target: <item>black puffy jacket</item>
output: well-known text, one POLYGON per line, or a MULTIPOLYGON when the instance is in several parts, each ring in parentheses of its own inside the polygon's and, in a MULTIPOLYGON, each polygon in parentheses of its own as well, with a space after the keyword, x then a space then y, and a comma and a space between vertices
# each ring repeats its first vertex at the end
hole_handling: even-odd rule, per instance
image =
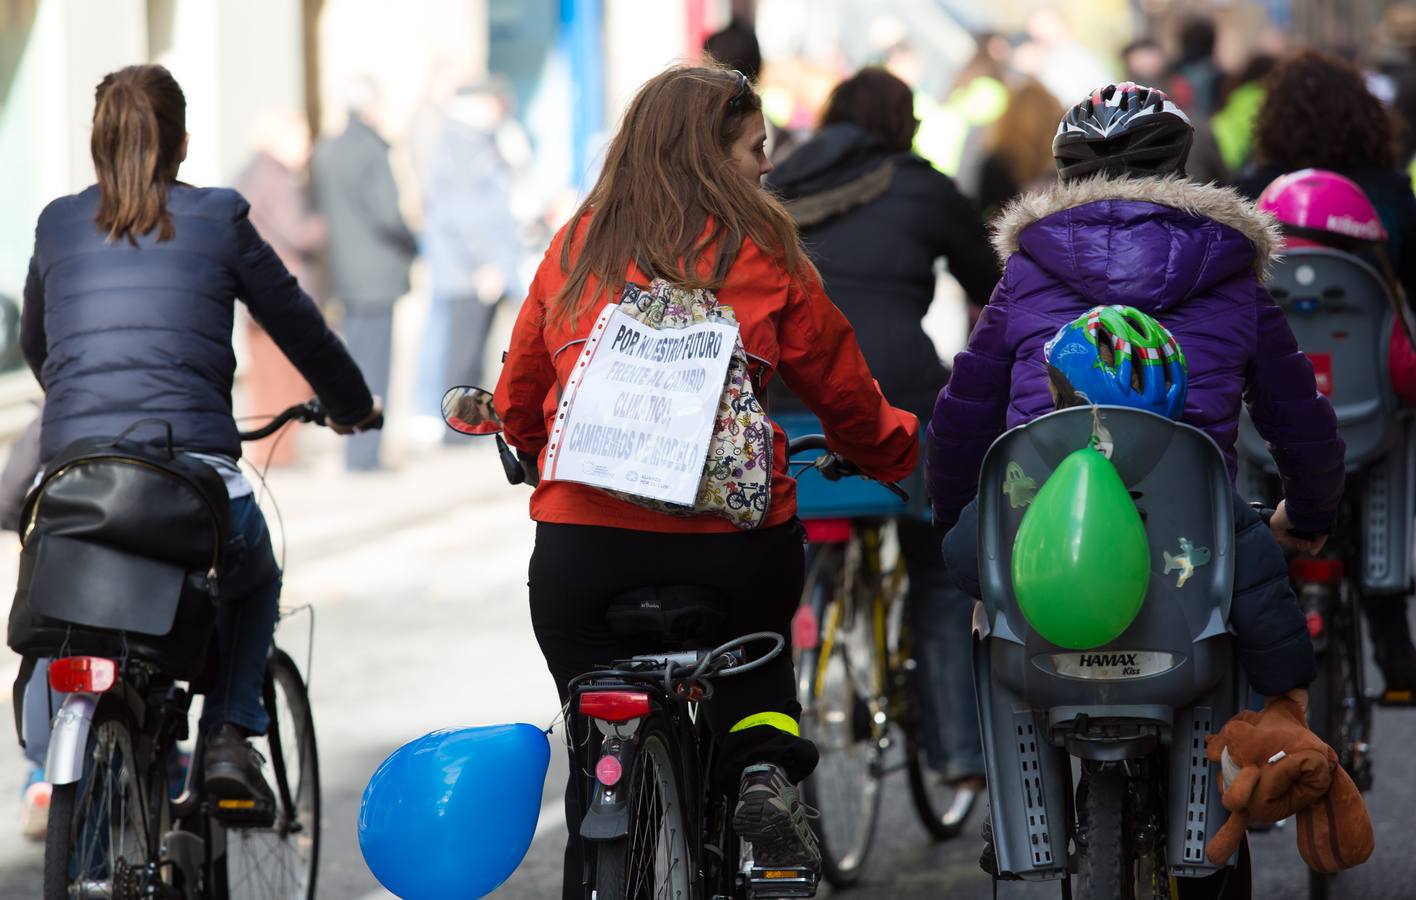
POLYGON ((373 404, 367 385, 341 341, 327 326, 316 307, 248 220, 249 205, 236 191, 172 185, 166 202, 175 226, 175 238, 158 244, 155 232, 138 239, 137 248, 124 239, 109 242, 94 222, 100 197, 97 187, 52 201, 40 215, 24 296, 20 337, 24 355, 46 392, 41 433, 41 459, 47 460, 76 438, 117 434, 139 420, 156 417, 172 424, 175 443, 182 448, 240 456, 241 449, 232 412, 231 394, 236 361, 231 342, 235 300, 240 298, 315 390, 336 422, 354 423, 366 416, 373 404))
POLYGON ((948 177, 914 154, 889 151, 869 131, 841 123, 824 128, 784 160, 766 179, 798 222, 807 251, 821 273, 827 293, 852 324, 870 368, 890 402, 927 420, 948 372, 920 324, 935 294, 935 260, 943 256, 972 304, 985 305, 1000 273, 977 211, 948 177))

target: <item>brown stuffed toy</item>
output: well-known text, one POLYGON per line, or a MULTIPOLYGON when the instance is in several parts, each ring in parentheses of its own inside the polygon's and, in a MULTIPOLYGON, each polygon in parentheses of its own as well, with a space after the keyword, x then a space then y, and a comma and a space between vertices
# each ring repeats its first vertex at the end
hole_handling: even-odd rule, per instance
POLYGON ((1222 804, 1232 814, 1206 846, 1207 858, 1219 866, 1234 855, 1249 824, 1268 824, 1296 815, 1298 848, 1305 862, 1315 870, 1329 873, 1359 865, 1370 856, 1374 843, 1372 826, 1358 789, 1339 764, 1335 751, 1307 728, 1303 709, 1292 698, 1270 698, 1262 712, 1243 711, 1226 723, 1222 730, 1206 739, 1206 757, 1221 765, 1222 804))

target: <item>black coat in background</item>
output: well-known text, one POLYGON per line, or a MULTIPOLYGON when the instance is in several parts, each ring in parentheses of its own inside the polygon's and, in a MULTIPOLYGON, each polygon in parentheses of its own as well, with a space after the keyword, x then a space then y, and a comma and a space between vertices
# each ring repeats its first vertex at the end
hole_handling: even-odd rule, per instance
POLYGON ((353 115, 343 133, 318 144, 312 162, 312 180, 315 205, 328 222, 328 267, 332 295, 348 307, 363 309, 391 309, 395 301, 410 289, 409 270, 417 251, 416 239, 406 225, 400 211, 397 189, 389 162, 389 145, 368 125, 353 115))
MULTIPOLYGON (((156 231, 137 239, 137 247, 122 239, 110 242, 95 223, 100 194, 97 187, 50 202, 39 218, 21 315, 21 345, 27 362, 45 390, 40 456, 45 461, 77 438, 116 435, 141 419, 155 418, 170 422, 177 447, 241 456, 231 398, 236 360, 231 343, 235 300, 239 298, 318 394, 333 420, 356 423, 369 413, 373 401, 360 371, 310 299, 249 221, 249 204, 235 191, 173 184, 166 200, 176 233, 171 240, 158 243, 156 231)), ((158 438, 160 430, 154 427, 135 436, 158 438)))
MULTIPOLYGON (((920 324, 935 294, 935 260, 942 256, 972 304, 985 305, 999 275, 995 257, 977 212, 948 177, 914 154, 889 151, 871 133, 850 124, 828 126, 792 153, 766 178, 798 223, 807 249, 823 278, 826 291, 854 327, 867 362, 889 402, 927 419, 949 372, 920 324)), ((778 409, 792 401, 773 395, 778 409)))

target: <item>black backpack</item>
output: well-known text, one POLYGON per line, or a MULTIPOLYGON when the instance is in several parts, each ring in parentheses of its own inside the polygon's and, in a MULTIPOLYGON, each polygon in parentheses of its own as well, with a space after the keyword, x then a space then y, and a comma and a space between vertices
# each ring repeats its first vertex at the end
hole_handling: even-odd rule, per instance
POLYGON ((69 445, 50 462, 40 483, 27 495, 22 512, 22 549, 17 587, 8 622, 8 645, 23 656, 89 655, 152 661, 173 678, 191 679, 202 673, 216 610, 219 576, 229 523, 229 500, 222 477, 211 467, 174 451, 168 422, 165 444, 143 444, 127 438, 145 419, 116 438, 84 438, 69 445))

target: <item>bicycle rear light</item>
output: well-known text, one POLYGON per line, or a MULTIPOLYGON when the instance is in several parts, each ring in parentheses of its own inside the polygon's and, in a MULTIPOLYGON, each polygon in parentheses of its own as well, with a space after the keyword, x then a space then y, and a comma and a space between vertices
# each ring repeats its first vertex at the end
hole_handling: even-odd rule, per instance
POLYGON ((612 723, 620 723, 647 715, 650 710, 650 701, 648 693, 637 691, 595 691, 581 694, 579 700, 579 712, 589 718, 612 723))
POLYGON ((792 643, 794 648, 802 650, 814 649, 818 646, 820 637, 820 626, 819 619, 814 608, 809 604, 801 604, 793 616, 791 624, 792 643))
POLYGON ((112 688, 116 682, 116 663, 112 660, 96 657, 81 656, 55 659, 51 661, 48 671, 49 684, 54 691, 66 693, 102 693, 112 688))
POLYGON ((1310 638, 1317 638, 1325 631, 1325 623, 1322 614, 1316 610, 1309 610, 1306 614, 1306 623, 1310 638))
POLYGON ((803 522, 809 543, 817 544, 838 543, 845 543, 850 539, 851 529, 851 521, 847 519, 818 519, 816 520, 807 520, 803 522))
POLYGON ((1315 558, 1300 556, 1294 558, 1290 564, 1290 576, 1296 581, 1313 583, 1336 584, 1342 580, 1344 573, 1343 560, 1334 558, 1315 558))

